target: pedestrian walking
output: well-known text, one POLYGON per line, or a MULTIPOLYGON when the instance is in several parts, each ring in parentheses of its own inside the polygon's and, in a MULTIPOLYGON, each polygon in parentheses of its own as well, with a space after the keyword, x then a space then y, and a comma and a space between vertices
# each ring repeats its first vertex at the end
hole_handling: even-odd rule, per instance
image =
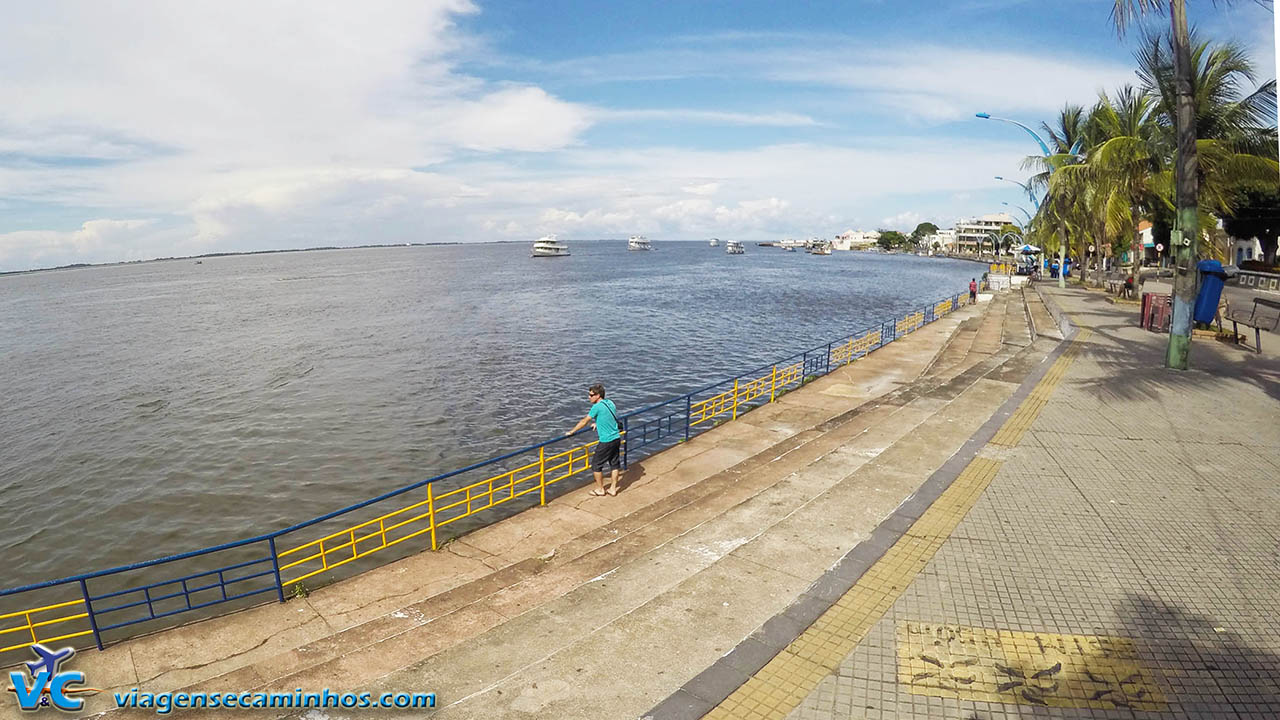
POLYGON ((969 287, 969 304, 976 304, 977 286, 976 278, 972 278, 969 287))
POLYGON ((573 435, 591 422, 597 432, 598 442, 593 458, 592 466, 596 488, 591 491, 592 496, 617 495, 620 470, 620 424, 614 402, 605 398, 605 387, 600 384, 594 384, 588 390, 588 397, 592 404, 590 411, 565 436, 573 435), (603 483, 603 473, 606 466, 611 469, 611 483, 607 492, 603 483))

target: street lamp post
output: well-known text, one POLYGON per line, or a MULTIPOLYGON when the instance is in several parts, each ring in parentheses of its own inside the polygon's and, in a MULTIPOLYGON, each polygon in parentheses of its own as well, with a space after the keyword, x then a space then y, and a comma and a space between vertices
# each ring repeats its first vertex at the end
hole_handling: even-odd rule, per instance
MULTIPOLYGON (((1020 127, 1034 138, 1039 145, 1045 157, 1049 157, 1053 154, 1043 139, 1028 126, 1013 120, 993 116, 985 112, 980 112, 975 114, 977 118, 1006 122, 1020 127)), ((1065 257, 1065 239, 1059 237, 1059 257, 1061 266, 1065 257)), ((1075 155, 1079 150, 1082 140, 1077 140, 1070 150, 1070 154, 1075 155)), ((1065 288, 1065 278, 1061 273, 1059 279, 1059 288, 1065 288)), ((1050 173, 1054 170, 1052 163, 1049 163, 1050 173)), ((1061 227, 1058 234, 1062 233, 1061 227)), ((1036 207, 1039 208, 1039 202, 1036 207)))
POLYGON ((1026 218, 1028 226, 1032 221, 1032 217, 1031 213, 1021 206, 1013 205, 1007 202, 1002 201, 1001 204, 1006 206, 1015 208, 1022 212, 1026 218))
POLYGON ((1021 183, 1015 180, 1008 179, 1001 176, 994 176, 996 179, 1015 184, 1022 188, 1033 202, 1038 211, 1040 205, 1040 201, 1033 192, 1028 184, 1021 183))

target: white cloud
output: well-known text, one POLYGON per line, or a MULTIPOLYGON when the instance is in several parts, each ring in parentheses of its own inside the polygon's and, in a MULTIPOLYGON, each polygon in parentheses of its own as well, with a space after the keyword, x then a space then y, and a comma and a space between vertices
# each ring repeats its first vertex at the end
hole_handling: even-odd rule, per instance
POLYGON ((21 257, 45 266, 53 266, 89 262, 101 262, 136 259, 146 259, 165 254, 162 250, 166 247, 163 234, 154 232, 155 219, 138 219, 120 220, 102 219, 85 222, 79 229, 72 231, 22 231, 0 234, 0 269, 6 269, 11 257, 21 257))
POLYGON ((802 111, 767 92, 748 111, 679 107, 615 109, 559 97, 514 71, 509 83, 465 74, 457 56, 474 42, 455 22, 479 10, 468 0, 432 0, 380 3, 375 12, 336 0, 298 8, 234 1, 213 5, 151 1, 119 5, 42 3, 17 6, 0 33, 0 157, 0 199, 74 207, 76 230, 0 233, 0 269, 229 250, 445 240, 528 238, 550 231, 578 237, 641 233, 676 238, 736 233, 745 239, 830 234, 865 217, 929 218, 986 212, 971 205, 971 190, 987 190, 1028 151, 1023 137, 956 143, 896 122, 904 114, 918 123, 946 121, 978 110, 1050 113, 1067 98, 1084 102, 1127 69, 1100 61, 923 46, 892 50, 791 39, 786 47, 715 43, 569 61, 542 68, 615 81, 628 75, 759 77, 789 90, 823 88, 822 113, 802 111), (641 133, 644 124, 691 126, 688 144, 728 149, 633 147, 600 135, 641 133), (849 136, 849 107, 824 104, 858 103, 857 112, 893 116, 898 137, 849 136), (723 140, 703 126, 731 128, 723 140))
POLYGON ((915 229, 918 224, 924 221, 924 216, 916 212, 906 211, 893 216, 882 219, 881 223, 881 227, 888 229, 899 230, 905 232, 909 232, 915 229))
POLYGON ((719 190, 720 184, 715 182, 711 182, 702 184, 685 186, 680 189, 687 193, 695 195, 704 196, 714 195, 719 190))

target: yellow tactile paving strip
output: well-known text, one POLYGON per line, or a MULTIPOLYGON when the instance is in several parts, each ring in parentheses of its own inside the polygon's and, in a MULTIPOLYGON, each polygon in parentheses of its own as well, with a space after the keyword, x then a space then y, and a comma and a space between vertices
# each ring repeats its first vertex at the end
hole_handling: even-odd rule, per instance
POLYGON ((1018 445, 1026 431, 1034 422, 1065 375, 1069 367, 1080 350, 1082 342, 1091 334, 1089 330, 1080 330, 1073 343, 1057 360, 1029 395, 991 439, 990 444, 1003 447, 1014 447, 1018 445))
POLYGON ((1121 637, 1035 633, 916 622, 899 622, 897 629, 898 681, 913 694, 985 702, 996 702, 1055 707, 1112 709, 1118 707, 1149 711, 1167 710, 1167 705, 1149 670, 1140 665, 1133 640, 1121 637))
MULTIPOLYGON (((897 600, 953 532, 1003 466, 1002 462, 977 456, 900 539, 834 605, 752 677, 703 717, 709 720, 736 719, 749 720, 781 719, 795 709, 854 649, 897 600)), ((1006 441, 1016 444, 1059 383, 1089 332, 1082 330, 996 435, 997 439, 1015 421, 1021 425, 1016 435, 1006 435, 1006 441), (1034 405, 1032 412, 1022 413, 1028 403, 1034 405)))

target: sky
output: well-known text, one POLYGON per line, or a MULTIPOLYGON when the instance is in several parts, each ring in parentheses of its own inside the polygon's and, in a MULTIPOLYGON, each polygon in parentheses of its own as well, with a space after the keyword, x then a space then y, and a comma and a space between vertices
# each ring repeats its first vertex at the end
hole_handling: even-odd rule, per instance
MULTIPOLYGON (((1120 38, 1109 21, 1110 0, 857 0, 797 2, 730 0, 667 2, 536 0, 422 0, 377 2, 24 2, 0 0, 6 20, 0 27, 0 271, 250 250, 424 242, 530 241, 549 232, 570 240, 646 235, 657 241, 721 237, 767 240, 882 228, 909 231, 924 220, 948 228, 959 217, 1033 207, 1021 189, 994 176, 1025 180, 1021 159, 1038 151, 1033 139, 1013 125, 973 117, 980 110, 1038 128, 1068 102, 1090 106, 1101 91, 1135 82, 1133 51, 1143 37, 1141 25, 1120 38)), ((1257 61, 1259 81, 1276 77, 1276 22, 1270 6, 1190 0, 1191 19, 1204 37, 1241 43, 1257 61)))

